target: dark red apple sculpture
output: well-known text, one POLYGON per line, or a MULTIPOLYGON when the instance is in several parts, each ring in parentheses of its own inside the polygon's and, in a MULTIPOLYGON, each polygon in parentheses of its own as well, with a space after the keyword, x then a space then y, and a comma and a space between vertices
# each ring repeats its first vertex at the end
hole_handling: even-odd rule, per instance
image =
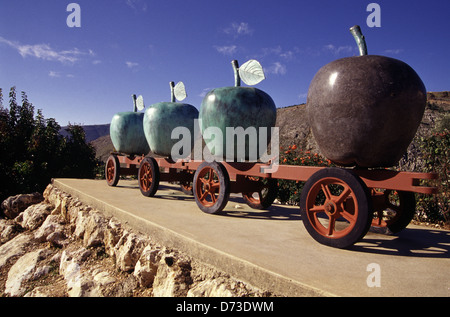
POLYGON ((358 25, 350 29, 360 48, 361 56, 350 57, 337 60, 330 63, 321 68, 312 80, 308 93, 306 109, 314 137, 322 154, 335 163, 344 166, 356 166, 365 168, 382 167, 388 167, 396 165, 409 146, 420 124, 426 104, 426 92, 424 84, 415 71, 407 64, 399 60, 383 56, 367 55, 364 38, 358 25))

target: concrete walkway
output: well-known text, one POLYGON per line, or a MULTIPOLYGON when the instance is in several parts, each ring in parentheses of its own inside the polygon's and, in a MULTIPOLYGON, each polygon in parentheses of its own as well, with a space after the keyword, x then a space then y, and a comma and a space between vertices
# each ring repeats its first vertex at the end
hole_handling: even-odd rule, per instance
POLYGON ((265 211, 251 209, 238 197, 232 197, 222 215, 208 215, 199 210, 193 198, 182 193, 177 186, 162 183, 155 197, 151 198, 144 197, 140 192, 137 181, 121 180, 116 188, 107 186, 106 181, 95 180, 55 179, 54 185, 93 207, 115 217, 154 239, 157 243, 177 249, 198 260, 213 265, 226 272, 255 286, 286 296, 384 296, 388 297, 407 296, 450 296, 450 232, 411 225, 397 236, 369 233, 365 238, 350 249, 342 250, 323 246, 311 238, 305 229, 300 218, 298 207, 290 207, 275 205, 265 211))

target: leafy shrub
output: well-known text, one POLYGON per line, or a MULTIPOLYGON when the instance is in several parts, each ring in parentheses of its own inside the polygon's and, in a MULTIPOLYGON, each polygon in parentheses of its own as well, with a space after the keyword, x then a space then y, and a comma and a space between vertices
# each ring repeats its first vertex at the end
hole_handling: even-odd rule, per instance
MULTIPOLYGON (((286 149, 280 148, 280 163, 288 165, 311 166, 319 166, 330 167, 333 165, 330 160, 327 159, 317 153, 312 153, 309 151, 305 151, 299 148, 295 144, 286 149)), ((277 199, 284 204, 298 204, 300 199, 301 192, 305 182, 278 179, 278 195, 277 199)))
POLYGON ((33 105, 28 101, 25 91, 21 93, 22 104, 17 103, 16 88, 12 87, 9 93, 9 109, 3 107, 3 95, 0 87, 0 197, 0 201, 12 195, 23 193, 42 192, 51 180, 51 178, 62 177, 85 178, 91 178, 95 176, 94 170, 96 165, 95 152, 94 148, 85 142, 84 130, 80 126, 74 125, 69 125, 67 138, 60 135, 61 126, 52 118, 46 120, 39 109, 35 117, 33 105))
POLYGON ((433 172, 438 174, 438 180, 435 182, 438 189, 437 195, 417 195, 417 205, 418 217, 420 221, 435 222, 444 222, 448 224, 450 220, 450 195, 449 188, 450 181, 449 177, 450 159, 450 131, 445 124, 437 126, 441 128, 428 137, 422 138, 420 147, 421 151, 421 158, 424 163, 424 172, 433 172))

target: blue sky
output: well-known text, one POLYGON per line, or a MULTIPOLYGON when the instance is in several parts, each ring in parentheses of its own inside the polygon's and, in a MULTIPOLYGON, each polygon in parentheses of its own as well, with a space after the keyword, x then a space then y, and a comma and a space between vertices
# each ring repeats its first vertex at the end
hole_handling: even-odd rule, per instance
POLYGON ((210 89, 235 84, 231 62, 235 58, 242 64, 250 59, 257 59, 265 69, 266 80, 255 86, 271 95, 278 107, 304 103, 310 82, 320 67, 339 58, 358 55, 356 44, 348 29, 355 24, 360 25, 367 41, 369 54, 385 55, 402 60, 414 68, 424 82, 428 91, 450 90, 450 18, 450 2, 446 0, 385 0, 374 1, 352 0, 318 0, 314 1, 292 0, 102 0, 0 0, 0 86, 3 90, 5 106, 10 86, 16 86, 18 91, 25 91, 36 109, 42 109, 46 118, 55 118, 62 127, 69 122, 88 125, 108 123, 116 112, 133 110, 131 94, 143 95, 146 106, 162 101, 170 101, 169 81, 185 83, 188 97, 184 102, 200 107, 203 96, 210 89), (80 6, 81 27, 68 27, 66 20, 71 13, 66 10, 69 3, 76 3, 80 6), (381 27, 369 27, 366 21, 371 12, 366 11, 368 4, 379 3, 381 27))

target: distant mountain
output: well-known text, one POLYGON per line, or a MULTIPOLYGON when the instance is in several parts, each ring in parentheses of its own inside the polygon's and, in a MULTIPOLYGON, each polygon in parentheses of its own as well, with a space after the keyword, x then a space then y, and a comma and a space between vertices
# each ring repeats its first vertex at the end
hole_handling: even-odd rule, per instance
MULTIPOLYGON (((86 140, 88 143, 99 138, 100 137, 107 135, 109 135, 110 124, 103 124, 99 125, 87 125, 83 126, 83 128, 85 132, 86 140)), ((67 127, 62 127, 60 131, 61 135, 66 136, 69 134, 66 130, 67 127)))

